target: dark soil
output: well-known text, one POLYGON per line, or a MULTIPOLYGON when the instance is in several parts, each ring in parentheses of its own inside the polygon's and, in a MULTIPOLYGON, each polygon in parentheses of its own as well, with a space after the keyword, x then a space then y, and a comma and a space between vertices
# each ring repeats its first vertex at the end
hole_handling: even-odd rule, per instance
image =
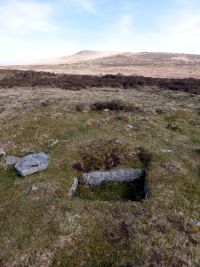
POLYGON ((6 76, 0 80, 0 87, 10 88, 15 87, 22 87, 47 86, 54 87, 71 90, 80 90, 85 88, 100 87, 98 88, 105 87, 122 88, 126 89, 135 88, 139 88, 145 86, 156 86, 160 88, 186 92, 193 94, 200 94, 200 79, 188 78, 183 79, 161 78, 153 78, 140 76, 136 76, 112 75, 96 76, 88 75, 75 75, 57 74, 46 72, 27 71, 7 70, 0 70, 0 74, 4 74, 6 76))

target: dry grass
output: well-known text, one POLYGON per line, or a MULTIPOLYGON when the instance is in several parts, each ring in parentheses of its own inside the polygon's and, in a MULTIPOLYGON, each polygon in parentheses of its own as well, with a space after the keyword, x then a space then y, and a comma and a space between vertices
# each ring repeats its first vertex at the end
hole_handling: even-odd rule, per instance
POLYGON ((48 170, 23 178, 19 177, 12 167, 5 169, 1 158, 0 176, 0 266, 72 266, 103 267, 148 266, 167 267, 198 266, 200 261, 199 246, 200 227, 193 225, 193 221, 200 221, 199 207, 200 195, 199 183, 200 165, 199 149, 200 145, 199 127, 200 121, 199 115, 196 111, 200 102, 200 96, 192 97, 185 93, 159 90, 154 88, 146 87, 141 90, 124 90, 117 88, 109 88, 74 91, 66 91, 55 88, 19 88, 0 90, 0 105, 4 110, 0 114, 0 146, 10 155, 23 156, 31 152, 46 151, 51 156, 48 170), (143 166, 147 169, 147 180, 149 191, 149 199, 140 203, 136 202, 114 202, 94 200, 68 199, 68 193, 73 177, 81 173, 72 167, 73 163, 86 161, 87 167, 106 169, 106 163, 111 158, 111 167, 116 158, 109 157, 116 154, 120 165, 136 167, 143 166), (90 106, 97 101, 105 102, 109 97, 110 102, 116 99, 139 107, 142 112, 128 112, 114 111, 98 112, 90 110, 90 106), (171 122, 179 124, 181 131, 176 131, 166 126, 171 122), (32 193, 29 189, 33 184, 38 186, 38 190, 32 193), (85 108, 77 111, 75 107, 80 104, 85 108), (126 129, 127 121, 134 127, 126 129), (120 140, 115 144, 109 140, 120 140))
POLYGON ((199 79, 199 66, 200 56, 198 55, 179 54, 169 53, 117 53, 109 56, 108 54, 91 51, 84 51, 74 56, 53 60, 52 64, 45 63, 36 65, 19 66, 12 66, 8 68, 15 68, 23 70, 27 70, 48 71, 57 73, 90 75, 115 74, 122 73, 125 75, 133 75, 163 78, 163 77, 178 78, 193 77, 199 79))

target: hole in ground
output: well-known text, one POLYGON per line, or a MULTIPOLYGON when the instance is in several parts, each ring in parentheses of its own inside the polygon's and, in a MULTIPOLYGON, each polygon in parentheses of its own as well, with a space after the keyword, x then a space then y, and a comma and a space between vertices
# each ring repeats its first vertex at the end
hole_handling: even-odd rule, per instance
POLYGON ((76 192, 76 197, 81 199, 107 201, 141 201, 147 198, 147 189, 145 181, 145 177, 146 175, 145 171, 141 172, 142 174, 136 178, 130 179, 130 176, 122 176, 117 178, 115 175, 116 171, 112 172, 110 177, 108 176, 109 172, 95 172, 89 175, 93 176, 93 178, 97 175, 101 174, 105 177, 108 177, 101 182, 92 185, 87 183, 82 179, 79 180, 79 185, 76 192), (116 177, 113 179, 112 175, 116 177), (106 179, 109 177, 112 179, 106 179))

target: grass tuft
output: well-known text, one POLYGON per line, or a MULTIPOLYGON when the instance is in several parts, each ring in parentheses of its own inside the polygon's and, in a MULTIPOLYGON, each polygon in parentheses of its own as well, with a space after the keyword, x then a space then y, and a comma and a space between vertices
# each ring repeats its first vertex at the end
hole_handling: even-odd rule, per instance
POLYGON ((114 100, 112 101, 108 101, 102 102, 98 101, 91 105, 91 110, 96 111, 101 111, 106 110, 106 109, 111 111, 115 111, 120 112, 118 111, 129 112, 138 112, 140 108, 132 104, 121 102, 123 101, 118 100, 114 100))

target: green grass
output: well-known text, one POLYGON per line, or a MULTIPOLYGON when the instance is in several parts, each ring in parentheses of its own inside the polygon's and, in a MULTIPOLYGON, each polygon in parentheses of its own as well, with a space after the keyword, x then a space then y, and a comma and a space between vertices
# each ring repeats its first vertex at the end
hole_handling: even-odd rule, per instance
POLYGON ((7 144, 6 152, 10 155, 24 156, 32 152, 44 151, 48 152, 50 160, 48 169, 25 178, 19 177, 12 166, 7 169, 0 164, 0 265, 5 266, 10 263, 20 266, 42 266, 48 255, 53 255, 48 266, 122 267, 129 266, 198 266, 200 261, 199 244, 200 229, 192 224, 192 221, 200 221, 199 207, 200 199, 200 156, 199 152, 200 140, 200 120, 187 95, 181 98, 181 105, 186 105, 187 109, 180 106, 177 96, 169 95, 159 95, 160 105, 155 95, 155 102, 149 103, 145 92, 137 97, 137 103, 144 112, 128 113, 117 120, 118 113, 113 112, 77 111, 70 110, 66 104, 53 104, 45 108, 37 107, 32 111, 26 112, 22 109, 15 114, 15 120, 8 121, 1 124, 0 139, 2 144, 7 144), (68 192, 74 176, 78 176, 82 173, 71 167, 73 162, 79 162, 85 167, 104 170, 116 165, 112 161, 118 157, 117 165, 127 167, 144 167, 147 171, 147 185, 149 189, 149 199, 141 202, 135 201, 123 201, 122 192, 127 189, 111 184, 92 191, 80 186, 78 196, 72 200, 68 198, 68 192), (171 122, 177 122, 181 130, 175 131, 166 125, 171 122), (38 184, 38 191, 29 193, 29 187, 34 184, 38 184), (164 114, 153 112, 157 108, 165 108, 164 114), (133 125, 133 129, 126 129, 127 119, 129 124, 133 125), (173 105, 173 109, 168 108, 168 104, 173 105), (152 111, 145 111, 151 107, 152 111), (105 164, 110 160, 109 166, 105 164))

